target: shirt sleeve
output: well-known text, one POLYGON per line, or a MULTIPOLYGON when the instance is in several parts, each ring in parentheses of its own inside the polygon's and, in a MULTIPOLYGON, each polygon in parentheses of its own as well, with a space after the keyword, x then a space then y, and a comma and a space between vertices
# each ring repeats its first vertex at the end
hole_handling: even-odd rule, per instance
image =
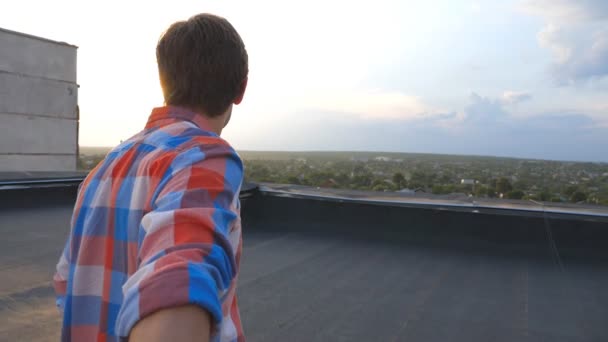
POLYGON ((68 238, 58 262, 56 267, 56 271, 53 277, 53 282, 56 298, 56 305, 59 310, 63 312, 64 308, 65 298, 67 290, 67 282, 69 274, 69 258, 70 238, 68 238))
MULTIPOLYGON (((64 311, 67 292, 67 285, 69 276, 71 260, 71 256, 72 230, 74 226, 76 213, 74 213, 73 214, 70 223, 70 232, 67 239, 56 267, 56 271, 53 277, 53 286, 55 291, 57 308, 62 312, 64 311)), ((81 182, 78 187, 78 195, 76 201, 75 212, 76 212, 80 201, 81 190, 84 182, 81 182)))
POLYGON ((143 217, 140 229, 138 265, 137 271, 129 278, 123 287, 124 298, 116 323, 116 332, 126 338, 137 321, 156 311, 166 308, 190 304, 197 305, 208 311, 216 325, 222 321, 222 299, 229 289, 237 271, 235 253, 229 240, 229 234, 238 216, 236 208, 243 175, 242 161, 233 150, 228 148, 217 148, 213 151, 202 152, 198 147, 176 156, 153 197, 153 209, 143 217))

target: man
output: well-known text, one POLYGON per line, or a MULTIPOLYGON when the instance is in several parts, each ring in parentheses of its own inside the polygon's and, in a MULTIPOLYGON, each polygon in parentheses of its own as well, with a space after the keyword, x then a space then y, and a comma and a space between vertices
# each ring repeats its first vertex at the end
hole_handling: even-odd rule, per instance
POLYGON ((238 197, 243 175, 243 165, 238 155, 219 135, 230 119, 233 105, 241 102, 247 85, 248 56, 241 38, 229 22, 217 16, 202 14, 172 25, 160 39, 156 52, 160 79, 166 106, 154 109, 144 130, 115 148, 88 176, 81 186, 71 222, 72 229, 54 277, 58 305, 63 311, 62 340, 67 341, 227 341, 244 341, 236 300, 235 289, 241 251, 241 232, 238 197))

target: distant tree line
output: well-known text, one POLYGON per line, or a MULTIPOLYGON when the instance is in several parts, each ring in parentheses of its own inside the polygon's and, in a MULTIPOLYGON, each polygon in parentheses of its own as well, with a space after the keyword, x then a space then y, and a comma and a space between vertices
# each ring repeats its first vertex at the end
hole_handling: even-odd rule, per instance
MULTIPOLYGON (((331 154, 315 153, 291 155, 285 152, 276 157, 276 153, 264 152, 253 155, 258 159, 244 159, 246 181, 302 185, 316 187, 335 188, 390 192, 396 191, 423 192, 441 195, 457 194, 482 198, 498 198, 520 200, 531 200, 549 202, 564 202, 608 205, 608 164, 555 162, 551 161, 531 161, 495 158, 419 155, 405 155, 404 159, 377 160, 372 157, 348 159, 348 154, 335 152, 331 154)), ((81 170, 90 170, 105 157, 101 153, 90 155, 81 155, 78 164, 81 170)))
POLYGON ((449 165, 431 168, 424 164, 404 171, 395 171, 394 165, 386 163, 350 161, 328 162, 319 163, 309 159, 305 162, 296 160, 246 160, 246 180, 253 182, 261 182, 291 184, 319 187, 377 191, 400 191, 423 192, 441 195, 456 194, 484 198, 501 198, 506 199, 601 204, 608 205, 608 176, 602 186, 598 187, 594 193, 584 185, 575 185, 542 179, 537 179, 533 176, 526 177, 526 172, 515 173, 511 178, 505 174, 493 176, 493 172, 484 172, 478 169, 469 169, 459 175, 459 168, 449 165), (473 184, 462 184, 464 177, 472 179, 473 184))

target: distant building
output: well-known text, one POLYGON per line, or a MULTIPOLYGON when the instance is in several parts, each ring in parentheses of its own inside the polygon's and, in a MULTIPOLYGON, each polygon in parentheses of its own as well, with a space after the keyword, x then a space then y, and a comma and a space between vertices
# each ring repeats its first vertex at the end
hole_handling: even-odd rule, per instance
POLYGON ((410 189, 406 188, 402 189, 397 191, 396 192, 404 194, 415 194, 415 190, 410 189))
POLYGON ((391 158, 384 156, 377 156, 379 157, 375 157, 374 160, 379 161, 388 162, 392 160, 391 158))
POLYGON ((475 185, 475 183, 476 183, 474 179, 461 179, 461 184, 464 185, 475 185))
POLYGON ((75 46, 0 28, 0 127, 4 128, 0 137, 0 171, 68 171, 77 169, 78 149, 78 123, 79 117, 77 101, 78 91, 76 72, 77 46, 75 46))

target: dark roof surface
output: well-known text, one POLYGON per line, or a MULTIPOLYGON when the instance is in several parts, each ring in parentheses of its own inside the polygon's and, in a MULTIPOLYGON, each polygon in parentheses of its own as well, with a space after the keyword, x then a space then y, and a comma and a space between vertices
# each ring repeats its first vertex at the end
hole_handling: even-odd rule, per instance
MULTIPOLYGON (((608 328, 605 323, 608 316, 607 230, 606 223, 558 219, 547 221, 541 218, 479 214, 423 209, 321 201, 314 199, 278 197, 263 193, 243 200, 244 252, 239 282, 239 302, 245 331, 250 341, 608 341, 608 328), (553 238, 547 239, 547 226, 553 238)), ((56 261, 67 235, 72 202, 61 196, 61 201, 31 207, 0 209, 0 336, 0 340, 58 341, 60 318, 56 312, 50 282, 56 261)))

